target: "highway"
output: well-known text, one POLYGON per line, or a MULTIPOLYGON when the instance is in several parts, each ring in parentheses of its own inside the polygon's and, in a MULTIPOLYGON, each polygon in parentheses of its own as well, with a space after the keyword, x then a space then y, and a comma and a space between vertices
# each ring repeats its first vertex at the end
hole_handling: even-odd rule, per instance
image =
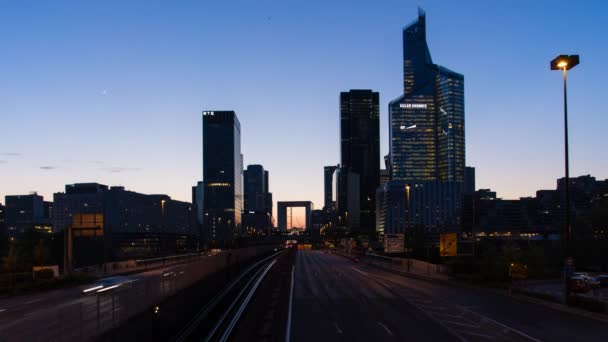
POLYGON ((445 341, 608 341, 608 323, 581 317, 483 290, 447 285, 409 278, 321 251, 299 251, 296 258, 291 330, 291 341, 405 341, 431 340, 445 341))
MULTIPOLYGON (((79 286, 72 286, 55 290, 6 298, 0 301, 0 342, 4 337, 10 341, 23 341, 35 338, 54 338, 68 340, 86 339, 116 326, 132 313, 142 309, 143 302, 136 299, 143 297, 147 298, 168 296, 175 292, 182 283, 195 276, 190 268, 197 264, 180 263, 134 274, 128 277, 135 282, 116 288, 110 288, 102 293, 83 294, 82 290, 96 286, 95 282, 79 286)), ((201 263, 204 259, 209 263, 224 261, 221 256, 211 256, 199 259, 201 263)))

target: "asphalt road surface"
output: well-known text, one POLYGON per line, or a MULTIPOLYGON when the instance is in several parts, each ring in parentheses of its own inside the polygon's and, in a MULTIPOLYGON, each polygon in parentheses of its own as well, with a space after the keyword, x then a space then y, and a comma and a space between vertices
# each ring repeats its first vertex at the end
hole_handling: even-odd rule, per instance
POLYGON ((608 341, 608 324, 603 322, 558 311, 491 292, 412 279, 344 258, 319 251, 299 251, 296 258, 291 330, 291 341, 498 341, 608 341))

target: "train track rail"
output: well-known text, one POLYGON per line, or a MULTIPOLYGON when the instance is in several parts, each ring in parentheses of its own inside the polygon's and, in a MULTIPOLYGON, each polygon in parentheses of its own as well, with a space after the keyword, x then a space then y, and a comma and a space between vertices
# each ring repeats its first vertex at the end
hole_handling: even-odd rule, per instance
POLYGON ((251 301, 256 291, 268 272, 276 263, 282 251, 273 254, 255 263, 242 272, 205 305, 197 313, 178 333, 173 340, 179 342, 204 339, 206 341, 224 341, 228 340, 251 301))

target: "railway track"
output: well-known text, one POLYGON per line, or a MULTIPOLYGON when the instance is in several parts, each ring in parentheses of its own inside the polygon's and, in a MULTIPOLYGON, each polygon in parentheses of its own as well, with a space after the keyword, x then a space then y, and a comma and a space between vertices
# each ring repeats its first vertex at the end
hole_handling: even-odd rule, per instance
POLYGON ((227 341, 230 337, 243 315, 251 301, 256 291, 283 251, 279 251, 257 262, 246 269, 242 272, 230 283, 225 287, 203 307, 196 314, 178 333, 173 340, 179 342, 195 340, 214 341, 227 341))

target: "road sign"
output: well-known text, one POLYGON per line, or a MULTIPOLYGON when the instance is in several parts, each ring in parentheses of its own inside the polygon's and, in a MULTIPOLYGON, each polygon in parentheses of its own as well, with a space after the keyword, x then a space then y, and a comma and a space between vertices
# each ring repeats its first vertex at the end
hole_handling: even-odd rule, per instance
POLYGON ((440 234, 440 256, 444 257, 445 256, 449 257, 450 256, 457 256, 457 233, 446 233, 444 234, 440 234))
POLYGON ((509 275, 512 279, 516 279, 523 280, 528 278, 528 269, 526 265, 519 263, 511 263, 510 266, 509 271, 509 275))
POLYGON ((387 253, 403 253, 404 251, 404 234, 385 234, 384 239, 384 252, 387 253))

